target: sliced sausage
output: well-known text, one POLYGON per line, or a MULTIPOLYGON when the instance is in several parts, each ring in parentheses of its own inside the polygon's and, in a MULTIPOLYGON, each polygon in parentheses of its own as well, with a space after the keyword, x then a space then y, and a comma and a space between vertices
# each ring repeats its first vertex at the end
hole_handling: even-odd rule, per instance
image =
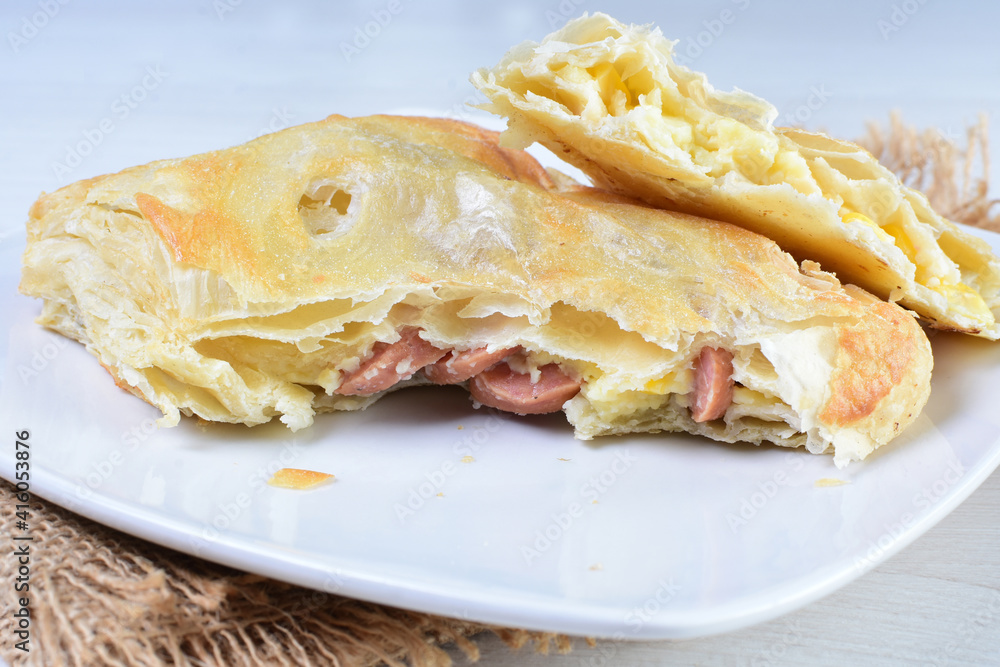
POLYGON ((530 374, 517 373, 507 363, 500 363, 472 378, 470 385, 470 393, 481 404, 517 414, 543 414, 559 411, 565 403, 579 392, 581 383, 571 378, 561 371, 557 364, 549 364, 538 368, 541 374, 538 382, 532 384, 530 374))
POLYGON ((730 351, 705 346, 701 351, 695 365, 694 389, 691 404, 692 418, 697 422, 704 422, 722 417, 733 400, 733 355, 730 351))
POLYGON ((519 348, 507 348, 489 352, 485 346, 481 348, 458 352, 452 351, 435 363, 425 367, 423 371, 427 378, 437 384, 451 384, 463 382, 488 369, 503 360, 519 348))
POLYGON ((400 381, 407 379, 426 365, 437 361, 448 352, 435 347, 419 336, 419 329, 408 328, 401 331, 401 339, 393 343, 376 343, 370 356, 355 370, 344 374, 341 384, 334 392, 343 395, 369 395, 388 389, 400 381))

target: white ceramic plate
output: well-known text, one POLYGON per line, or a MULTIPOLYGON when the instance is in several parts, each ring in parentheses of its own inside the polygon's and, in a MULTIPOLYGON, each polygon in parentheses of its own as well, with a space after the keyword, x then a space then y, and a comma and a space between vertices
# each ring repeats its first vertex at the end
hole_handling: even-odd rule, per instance
MULTIPOLYGON (((33 324, 40 303, 15 294, 22 241, 9 240, 0 247, 0 352, 5 370, 0 388, 0 432, 4 436, 1 476, 12 479, 15 431, 30 430, 31 492, 100 522, 183 552, 322 591, 483 622, 573 634, 626 638, 680 638, 727 631, 775 617, 832 592, 913 541, 963 501, 1000 463, 1000 415, 994 393, 1000 382, 1000 345, 944 333, 932 336, 936 363, 932 399, 914 426, 864 463, 837 471, 831 458, 771 447, 731 446, 682 435, 607 438, 590 444, 575 440, 563 417, 513 418, 474 410, 462 389, 420 388, 395 393, 364 412, 319 416, 314 427, 294 435, 281 427, 201 426, 189 418, 174 429, 155 429, 156 410, 118 389, 84 348, 33 324), (280 466, 332 472, 338 480, 308 492, 269 487, 264 480, 280 466), (847 482, 838 486, 817 486, 827 477, 847 482)), ((981 234, 999 249, 1000 235, 981 234)))

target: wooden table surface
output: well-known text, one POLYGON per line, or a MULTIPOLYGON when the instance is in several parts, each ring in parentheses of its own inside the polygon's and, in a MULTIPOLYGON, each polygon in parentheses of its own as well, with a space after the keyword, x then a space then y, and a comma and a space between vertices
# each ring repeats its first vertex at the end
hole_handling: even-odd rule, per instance
MULTIPOLYGON (((508 47, 526 38, 537 39, 581 11, 604 10, 625 21, 657 23, 719 89, 737 85, 775 102, 784 117, 847 137, 859 136, 868 120, 886 120, 891 109, 899 109, 908 121, 960 138, 979 112, 1000 111, 1000 48, 996 35, 1000 7, 995 3, 886 0, 814 4, 789 1, 720 0, 710 3, 550 1, 481 4, 416 0, 374 0, 357 4, 215 0, 74 3, 38 0, 3 3, 0 13, 5 43, 0 49, 0 243, 17 243, 27 209, 37 195, 78 179, 161 158, 185 155, 238 143, 268 131, 338 113, 353 115, 412 108, 459 112, 478 99, 467 79, 472 68, 494 64, 508 47)), ((695 640, 622 643, 602 641, 590 649, 579 639, 568 656, 536 656, 527 649, 513 654, 496 639, 483 640, 483 665, 795 665, 799 664, 932 665, 1000 665, 1000 473, 994 473, 963 505, 908 548, 834 594, 776 620, 728 634, 695 640)))

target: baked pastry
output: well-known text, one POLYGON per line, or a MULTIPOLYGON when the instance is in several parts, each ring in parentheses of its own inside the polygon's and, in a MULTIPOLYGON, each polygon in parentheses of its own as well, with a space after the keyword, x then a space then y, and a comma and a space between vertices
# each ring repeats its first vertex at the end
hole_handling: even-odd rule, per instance
POLYGON ((353 119, 335 116, 212 153, 155 163, 73 184, 39 199, 31 209, 21 291, 45 300, 39 322, 84 343, 121 386, 163 410, 162 424, 176 424, 181 413, 218 421, 259 424, 277 416, 293 430, 309 426, 318 411, 363 409, 387 391, 418 383, 465 383, 479 402, 522 414, 564 410, 579 437, 679 429, 725 441, 766 442, 834 452, 837 464, 862 458, 910 424, 928 398, 931 357, 928 341, 912 315, 805 263, 801 268, 770 240, 730 225, 648 208, 606 192, 554 182, 528 154, 499 147, 497 134, 455 121, 381 116, 353 119))
POLYGON ((1000 263, 987 244, 934 212, 923 194, 908 187, 860 146, 798 129, 773 127, 777 109, 765 101, 744 91, 717 92, 701 74, 674 62, 671 43, 655 28, 621 24, 605 14, 583 15, 536 44, 528 42, 512 49, 494 69, 476 71, 472 81, 491 101, 483 107, 508 118, 503 144, 521 148, 537 141, 585 172, 596 186, 641 199, 652 205, 731 222, 772 238, 800 260, 811 259, 844 280, 917 312, 934 327, 962 331, 995 340, 1000 338, 1000 263))

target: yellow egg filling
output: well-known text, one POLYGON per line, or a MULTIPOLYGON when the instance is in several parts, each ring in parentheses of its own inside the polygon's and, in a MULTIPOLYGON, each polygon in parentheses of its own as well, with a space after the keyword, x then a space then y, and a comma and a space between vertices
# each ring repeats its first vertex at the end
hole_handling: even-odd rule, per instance
POLYGON ((671 393, 687 393, 694 382, 691 371, 687 371, 674 372, 668 373, 661 378, 649 381, 643 386, 642 392, 660 395, 671 393))
MULTIPOLYGON (((845 224, 860 223, 865 225, 874 230, 880 239, 886 242, 899 246, 896 239, 885 230, 868 217, 862 214, 841 208, 841 219, 845 224)), ((901 247, 905 253, 907 251, 901 247)))
POLYGON ((916 278, 919 283, 945 297, 953 309, 962 315, 979 322, 990 325, 995 322, 994 316, 984 301, 976 291, 967 285, 932 276, 928 277, 916 259, 918 251, 900 223, 890 223, 880 228, 873 220, 862 214, 842 208, 840 212, 844 223, 858 222, 873 228, 883 240, 892 243, 902 251, 910 261, 916 265, 916 278))
POLYGON ((994 316, 984 301, 975 290, 963 284, 942 283, 926 285, 928 288, 942 295, 946 298, 953 309, 962 315, 983 323, 992 324, 995 320, 994 316))

